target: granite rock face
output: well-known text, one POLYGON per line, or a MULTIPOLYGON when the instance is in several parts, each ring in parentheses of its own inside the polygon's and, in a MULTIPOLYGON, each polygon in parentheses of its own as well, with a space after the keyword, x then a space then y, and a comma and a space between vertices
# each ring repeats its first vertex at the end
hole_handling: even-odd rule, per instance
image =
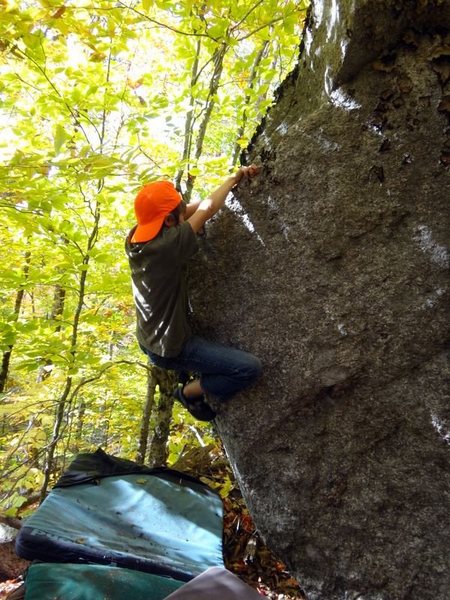
POLYGON ((279 91, 278 100, 248 150, 248 160, 261 163, 263 172, 256 180, 242 185, 227 207, 210 226, 192 272, 193 304, 197 329, 210 338, 252 351, 262 359, 266 374, 257 386, 222 407, 218 427, 259 531, 299 579, 310 600, 448 600, 450 596, 450 359, 450 60, 450 2, 327 0, 313 5, 298 67, 279 91))

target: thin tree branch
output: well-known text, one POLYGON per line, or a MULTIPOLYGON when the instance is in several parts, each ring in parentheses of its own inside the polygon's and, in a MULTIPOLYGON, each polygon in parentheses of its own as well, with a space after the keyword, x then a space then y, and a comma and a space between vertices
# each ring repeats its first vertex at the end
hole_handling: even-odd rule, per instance
MULTIPOLYGON (((237 131, 236 138, 231 164, 235 166, 239 158, 241 152, 241 148, 238 140, 244 135, 248 117, 247 111, 250 104, 250 93, 247 93, 244 102, 244 108, 242 114, 242 122, 237 131)), ((269 45, 269 41, 265 40, 262 45, 255 58, 249 78, 247 86, 249 90, 253 90, 257 76, 260 64, 266 54, 267 49, 269 45)))
POLYGON ((215 54, 213 54, 198 71, 193 83, 194 86, 197 82, 200 76, 204 70, 209 64, 215 60, 215 54))
POLYGON ((202 33, 190 32, 183 31, 165 23, 163 23, 152 18, 140 11, 133 7, 127 5, 123 2, 119 0, 117 4, 137 14, 146 20, 155 24, 161 27, 168 29, 173 32, 181 35, 199 37, 205 37, 212 40, 217 42, 218 40, 206 33, 202 33))
POLYGON ((115 361, 107 365, 96 374, 88 378, 82 379, 73 390, 70 396, 70 402, 72 402, 75 398, 82 387, 88 384, 98 380, 110 369, 118 365, 124 364, 134 366, 138 366, 144 369, 148 372, 151 371, 151 367, 147 364, 137 361, 121 360, 119 361, 115 361))
POLYGON ((236 38, 236 41, 240 42, 252 36, 256 33, 267 27, 285 19, 290 16, 295 14, 299 14, 306 11, 308 9, 302 9, 299 11, 292 11, 292 12, 282 16, 274 19, 258 27, 247 34, 236 38))
MULTIPOLYGON (((78 116, 72 108, 67 102, 51 80, 48 76, 45 70, 36 60, 20 49, 21 48, 16 47, 17 51, 34 64, 44 77, 54 91, 62 101, 71 115, 74 120, 78 125, 83 133, 84 136, 89 145, 92 145, 87 134, 79 120, 78 116)), ((89 117, 85 116, 86 120, 96 129, 95 124, 90 121, 89 117)))
POLYGON ((264 1, 265 0, 259 0, 254 6, 250 8, 247 12, 238 23, 235 24, 231 29, 232 32, 239 28, 239 27, 257 7, 261 5, 264 1))
POLYGON ((196 55, 192 66, 191 73, 189 109, 186 115, 185 124, 184 139, 182 159, 185 163, 179 170, 176 177, 175 184, 176 188, 181 192, 181 180, 187 165, 187 169, 189 173, 189 162, 192 144, 192 138, 195 119, 194 113, 195 109, 195 101, 193 92, 193 88, 197 81, 199 75, 203 69, 212 59, 214 57, 211 57, 198 73, 198 68, 201 49, 201 41, 200 38, 197 42, 196 55))
POLYGON ((138 140, 139 144, 138 147, 141 153, 150 161, 156 166, 160 169, 162 170, 162 168, 160 164, 158 163, 144 151, 141 145, 139 135, 138 133, 138 140))
MULTIPOLYGON (((52 407, 57 405, 57 401, 51 400, 47 401, 40 400, 26 405, 26 407, 22 407, 13 412, 7 413, 8 418, 14 417, 21 414, 24 409, 29 409, 35 406, 41 406, 39 407, 45 406, 44 412, 52 407)), ((3 403, 3 408, 9 404, 3 403)), ((1 399, 4 400, 4 397, 1 399)))

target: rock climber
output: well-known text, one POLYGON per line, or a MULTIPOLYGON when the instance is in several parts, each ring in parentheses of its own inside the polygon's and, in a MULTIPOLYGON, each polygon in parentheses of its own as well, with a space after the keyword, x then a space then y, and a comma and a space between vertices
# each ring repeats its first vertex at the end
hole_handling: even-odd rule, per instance
POLYGON ((181 377, 182 384, 174 390, 174 395, 197 420, 212 421, 217 414, 208 402, 209 397, 221 401, 228 400, 239 391, 251 385, 261 375, 261 361, 250 353, 208 341, 192 334, 189 324, 188 297, 186 270, 188 261, 198 250, 197 233, 203 229, 205 223, 222 208, 229 193, 242 179, 255 177, 259 169, 254 165, 247 167, 241 167, 204 200, 193 201, 186 205, 172 183, 166 180, 156 181, 143 186, 135 198, 134 205, 137 224, 131 230, 126 239, 126 251, 131 269, 132 285, 137 317, 137 338, 141 348, 147 355, 151 363, 161 368, 194 375, 189 379, 181 377))

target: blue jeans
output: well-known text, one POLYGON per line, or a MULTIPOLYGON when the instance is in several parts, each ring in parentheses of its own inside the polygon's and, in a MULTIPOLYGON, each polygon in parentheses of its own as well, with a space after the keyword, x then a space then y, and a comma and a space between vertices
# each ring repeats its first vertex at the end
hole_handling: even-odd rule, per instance
POLYGON ((191 372, 199 375, 202 389, 208 394, 221 401, 229 399, 238 392, 249 386, 261 375, 262 367, 260 360, 251 354, 237 349, 210 342, 193 335, 185 344, 180 354, 175 357, 162 357, 151 352, 141 346, 142 350, 147 354, 151 362, 157 366, 169 370, 174 370, 180 373, 185 372, 191 372))

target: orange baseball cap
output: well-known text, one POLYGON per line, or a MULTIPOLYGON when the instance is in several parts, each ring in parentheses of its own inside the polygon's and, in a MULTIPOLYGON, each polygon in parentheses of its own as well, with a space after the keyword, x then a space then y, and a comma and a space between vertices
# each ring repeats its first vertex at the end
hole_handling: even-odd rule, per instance
POLYGON ((144 242, 149 241, 157 235, 161 228, 165 217, 182 202, 182 197, 176 190, 174 185, 171 182, 163 180, 150 183, 144 186, 138 193, 135 199, 134 204, 135 213, 138 225, 130 242, 144 242))

